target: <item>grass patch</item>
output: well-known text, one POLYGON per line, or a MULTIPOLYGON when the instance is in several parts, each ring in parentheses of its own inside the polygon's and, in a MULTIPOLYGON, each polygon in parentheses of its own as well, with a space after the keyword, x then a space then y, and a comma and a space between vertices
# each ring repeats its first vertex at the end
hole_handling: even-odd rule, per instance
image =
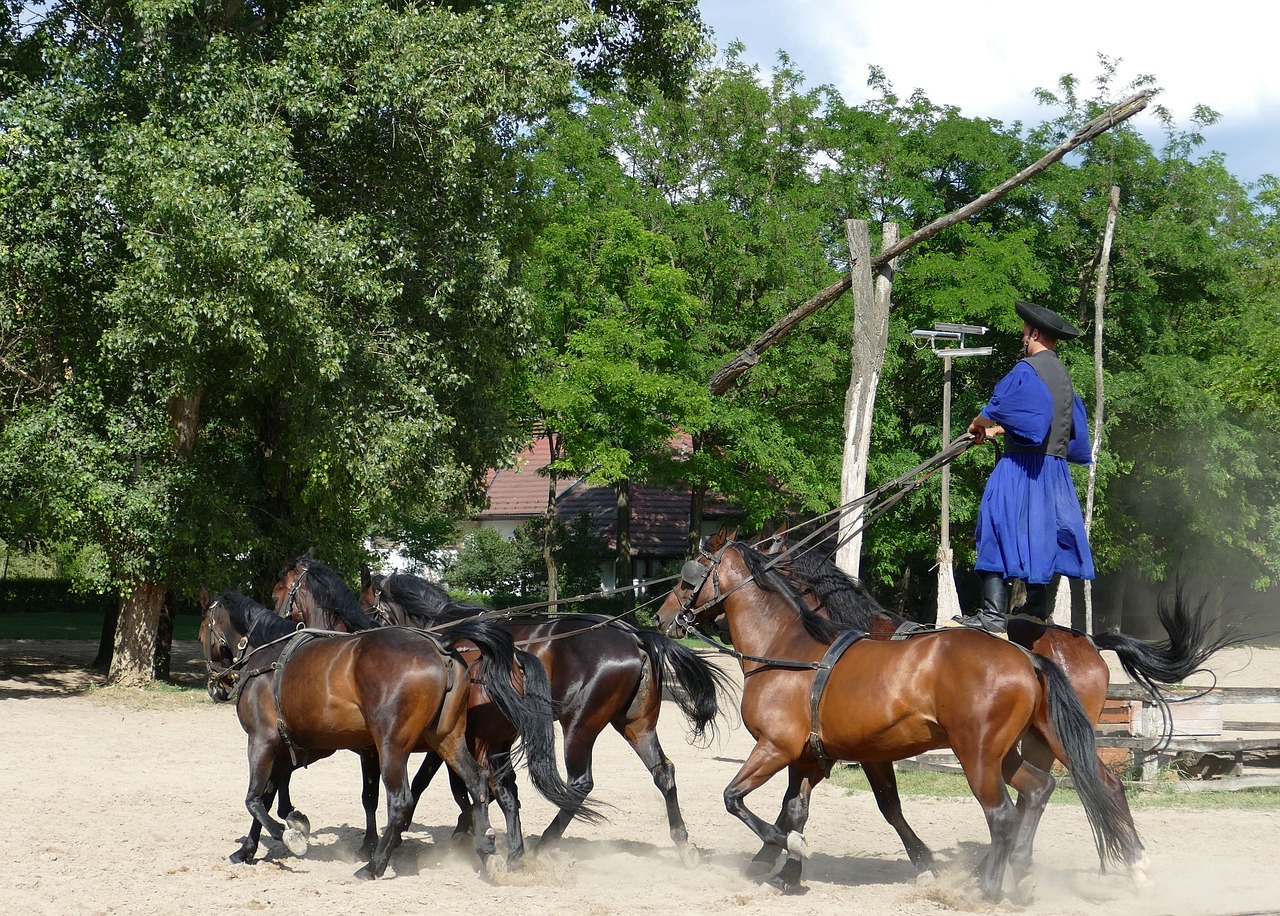
MULTIPOLYGON (((66 611, 51 610, 26 613, 14 612, 0 613, 0 639, 65 640, 99 640, 103 623, 102 614, 94 612, 66 611)), ((179 614, 174 623, 174 640, 193 640, 197 638, 200 620, 198 616, 179 614)))
MULTIPOLYGON (((1258 787, 1234 791, 1179 792, 1174 780, 1165 780, 1148 787, 1126 785, 1126 793, 1132 810, 1153 809, 1217 810, 1236 809, 1280 810, 1280 787, 1258 787)), ((963 775, 957 773, 906 770, 897 772, 898 791, 902 797, 920 797, 972 799, 972 794, 963 775)), ((851 792, 870 792, 870 787, 861 768, 855 765, 834 767, 829 781, 851 792)), ((1051 797, 1051 804, 1079 804, 1078 796, 1072 789, 1060 786, 1051 797)))

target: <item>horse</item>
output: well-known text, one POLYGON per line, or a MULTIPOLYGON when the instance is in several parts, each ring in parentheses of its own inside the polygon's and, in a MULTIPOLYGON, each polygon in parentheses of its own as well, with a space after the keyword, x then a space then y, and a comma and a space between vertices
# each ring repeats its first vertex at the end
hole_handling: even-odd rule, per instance
MULTIPOLYGON (((636 752, 665 800, 670 834, 683 863, 691 867, 699 863, 698 849, 690 843, 678 801, 674 767, 659 743, 657 728, 665 679, 675 679, 674 699, 690 723, 694 739, 706 738, 719 715, 719 699, 731 689, 723 671, 680 643, 654 631, 644 631, 608 616, 576 614, 554 617, 503 617, 501 622, 519 646, 536 655, 546 668, 564 740, 564 759, 568 783, 586 797, 593 789, 592 754, 597 737, 610 724, 636 752)), ((388 624, 432 628, 446 622, 494 612, 489 609, 456 601, 443 588, 423 578, 405 574, 374 577, 366 566, 362 571, 361 607, 372 617, 388 624)), ((559 811, 541 835, 540 848, 560 840, 573 812, 559 811)))
MULTIPOLYGON (((1210 639, 1212 622, 1203 599, 1194 608, 1179 588, 1170 600, 1161 599, 1156 613, 1168 639, 1152 644, 1121 633, 1088 634, 1023 615, 1012 615, 1007 623, 1009 640, 1053 661, 1068 676, 1091 722, 1098 723, 1105 704, 1110 680, 1110 668, 1100 652, 1113 651, 1129 676, 1154 696, 1158 696, 1158 684, 1176 684, 1203 667, 1216 652, 1242 641, 1242 637, 1226 635, 1210 639)), ((863 630, 871 639, 893 639, 928 629, 882 607, 860 582, 823 559, 785 540, 785 529, 775 534, 763 547, 813 611, 838 623, 863 630)), ((864 763, 863 768, 883 816, 897 831, 918 874, 932 873, 932 853, 903 819, 892 764, 864 763)), ((1047 772, 1055 761, 1052 752, 1032 733, 1021 742, 1020 753, 1033 765, 1047 772)), ((777 859, 778 850, 765 844, 753 861, 748 873, 770 872, 777 859)), ((1099 775, 1118 794, 1121 790, 1118 778, 1099 760, 1099 775)), ((728 531, 722 528, 708 541, 707 550, 713 553, 727 541, 728 531)))
MULTIPOLYGON (((210 600, 207 590, 202 589, 200 599, 202 614, 198 634, 207 667, 207 691, 213 700, 223 702, 239 695, 235 690, 245 660, 249 653, 297 633, 297 626, 245 595, 228 591, 210 600)), ((272 791, 278 794, 278 815, 287 825, 281 836, 285 846, 295 855, 305 855, 309 841, 309 819, 292 805, 289 793, 290 778, 294 768, 330 756, 334 751, 311 751, 303 750, 288 758, 280 755, 264 794, 265 804, 269 808, 272 791)), ((371 749, 356 750, 362 765, 362 802, 366 817, 366 828, 359 854, 367 860, 377 846, 376 809, 378 799, 380 774, 377 753, 371 749)), ((263 824, 255 816, 242 846, 228 858, 233 863, 253 863, 259 844, 263 824)), ((245 681, 244 690, 266 689, 266 680, 245 681)), ((264 708, 250 704, 244 709, 264 708)))
MULTIPOLYGON (((366 615, 355 592, 348 587, 339 573, 313 557, 303 555, 284 567, 273 591, 278 612, 310 627, 354 633, 377 629, 377 623, 366 615)), ((477 759, 493 763, 490 773, 492 793, 504 814, 508 829, 508 864, 515 866, 523 859, 524 847, 515 774, 510 764, 511 752, 517 733, 500 708, 496 706, 481 683, 472 685, 466 734, 468 745, 477 759)), ((560 831, 575 817, 590 821, 600 820, 599 814, 585 803, 588 787, 562 781, 554 760, 553 708, 548 698, 545 728, 521 733, 525 759, 534 786, 559 809, 560 831)), ((465 787, 451 777, 452 789, 462 811, 454 834, 459 837, 478 829, 465 787)), ((526 669, 526 680, 536 672, 540 694, 551 694, 546 671, 538 657, 521 649, 516 652, 526 669)), ((412 783, 412 797, 414 806, 442 761, 429 754, 412 783)), ((491 626, 502 627, 495 621, 487 621, 491 626)))
MULTIPOLYGON (((364 879, 381 877, 410 819, 413 804, 406 765, 411 752, 430 751, 440 756, 465 782, 478 826, 472 845, 487 874, 500 870, 503 862, 495 857, 495 835, 487 821, 488 778, 466 745, 467 714, 473 674, 456 645, 465 640, 475 645, 480 657, 476 667, 490 697, 522 737, 542 731, 550 734, 550 701, 543 683, 526 675, 523 696, 514 679, 516 652, 511 636, 488 620, 465 621, 438 635, 403 627, 353 635, 304 630, 273 641, 244 655, 234 667, 209 676, 210 696, 236 700, 238 717, 249 738, 250 783, 245 802, 255 821, 279 842, 286 842, 285 828, 268 813, 274 779, 340 749, 375 752, 387 795, 388 821, 369 862, 355 874, 364 879)), ((206 659, 214 656, 213 626, 206 626, 206 659)), ((572 804, 572 794, 565 788, 552 796, 553 803, 572 804)))
POLYGON ((1099 776, 1092 725, 1064 673, 1054 663, 1010 643, 973 630, 944 630, 897 641, 874 640, 814 613, 767 557, 744 543, 730 541, 715 554, 690 562, 658 610, 659 625, 671 636, 724 613, 744 676, 741 716, 757 744, 724 793, 726 808, 767 844, 787 851, 787 861, 767 883, 785 892, 798 891, 808 847, 803 835, 812 787, 826 777, 834 760, 886 763, 949 745, 986 817, 992 842, 980 868, 980 890, 989 901, 1000 900, 1005 869, 1012 867, 1015 899, 1029 902, 1034 888, 1030 852, 1043 808, 1053 787, 1053 776, 1015 753, 1018 741, 1033 733, 1067 764, 1091 825, 1101 861, 1122 864, 1143 881, 1145 854, 1124 800, 1099 776), (784 768, 788 771, 788 804, 778 824, 765 823, 744 804, 744 797, 784 768), (1021 812, 1009 797, 1006 781, 1028 802, 1021 812))

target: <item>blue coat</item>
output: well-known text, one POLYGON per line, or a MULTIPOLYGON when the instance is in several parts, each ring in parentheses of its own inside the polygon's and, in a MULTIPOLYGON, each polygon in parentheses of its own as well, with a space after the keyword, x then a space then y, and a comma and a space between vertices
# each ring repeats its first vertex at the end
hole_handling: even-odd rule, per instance
MULTIPOLYGON (((1081 399, 1073 395, 1073 428, 1066 459, 1040 453, 1006 451, 994 468, 982 497, 976 530, 977 572, 1001 572, 1008 578, 1020 578, 1030 584, 1050 583, 1055 573, 1074 578, 1093 579, 1095 574, 1091 551, 1086 537, 1083 516, 1068 462, 1090 464, 1091 454, 1087 420, 1081 399)), ((981 415, 1004 427, 1007 436, 1032 447, 1043 442, 1049 433, 1054 402, 1048 388, 1030 365, 1020 361, 999 383, 981 415)))

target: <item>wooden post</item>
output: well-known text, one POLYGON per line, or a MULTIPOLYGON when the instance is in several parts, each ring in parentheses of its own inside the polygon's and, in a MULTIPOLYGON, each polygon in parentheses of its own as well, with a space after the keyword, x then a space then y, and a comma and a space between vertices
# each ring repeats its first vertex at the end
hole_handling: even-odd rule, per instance
MULTIPOLYGON (((896 260, 892 259, 878 269, 873 283, 868 225, 864 220, 847 220, 846 229, 851 258, 851 287, 854 299, 853 338, 851 349, 851 378, 845 405, 845 436, 842 466, 840 499, 843 506, 865 495, 867 461, 876 392, 887 344, 888 316, 896 260)), ((862 539, 861 527, 864 514, 861 507, 841 517, 836 564, 841 570, 855 577, 859 577, 862 539)), ((882 246, 895 244, 898 235, 897 224, 885 223, 882 228, 882 246)))
MULTIPOLYGON (((953 558, 950 542, 949 508, 950 464, 943 464, 941 472, 941 529, 940 544, 937 553, 937 604, 936 625, 940 627, 948 624, 952 618, 961 611, 954 577, 953 558)), ((944 381, 942 424, 942 449, 946 448, 951 442, 951 404, 953 357, 943 353, 944 381)))
MULTIPOLYGON (((1086 535, 1090 532, 1094 508, 1097 473, 1097 461, 1100 454, 1104 427, 1103 339, 1105 294, 1109 269, 1109 259, 1117 216, 1120 189, 1113 185, 1110 190, 1110 197, 1094 303, 1094 355, 1095 401, 1091 459, 1086 497, 1085 518, 1086 535)), ((1084 581, 1085 631, 1092 634, 1094 630, 1092 595, 1092 581, 1084 581)))

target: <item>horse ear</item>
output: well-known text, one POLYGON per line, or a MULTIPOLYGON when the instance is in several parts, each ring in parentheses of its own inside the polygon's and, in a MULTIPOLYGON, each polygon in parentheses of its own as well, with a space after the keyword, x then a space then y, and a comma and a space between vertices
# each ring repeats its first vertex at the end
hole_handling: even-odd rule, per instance
POLYGON ((721 528, 712 536, 708 544, 709 549, 711 553, 716 553, 723 547, 727 540, 728 535, 727 526, 722 524, 721 528))
POLYGON ((315 548, 313 544, 302 556, 311 559, 315 559, 315 548))
POLYGON ((209 606, 209 593, 206 585, 202 584, 200 588, 199 601, 202 609, 207 610, 209 606))
POLYGON ((367 590, 371 587, 372 579, 371 569, 368 563, 362 563, 360 570, 360 580, 362 590, 367 590))
POLYGON ((789 521, 784 520, 775 532, 774 531, 773 537, 779 541, 784 540, 789 531, 789 521))

